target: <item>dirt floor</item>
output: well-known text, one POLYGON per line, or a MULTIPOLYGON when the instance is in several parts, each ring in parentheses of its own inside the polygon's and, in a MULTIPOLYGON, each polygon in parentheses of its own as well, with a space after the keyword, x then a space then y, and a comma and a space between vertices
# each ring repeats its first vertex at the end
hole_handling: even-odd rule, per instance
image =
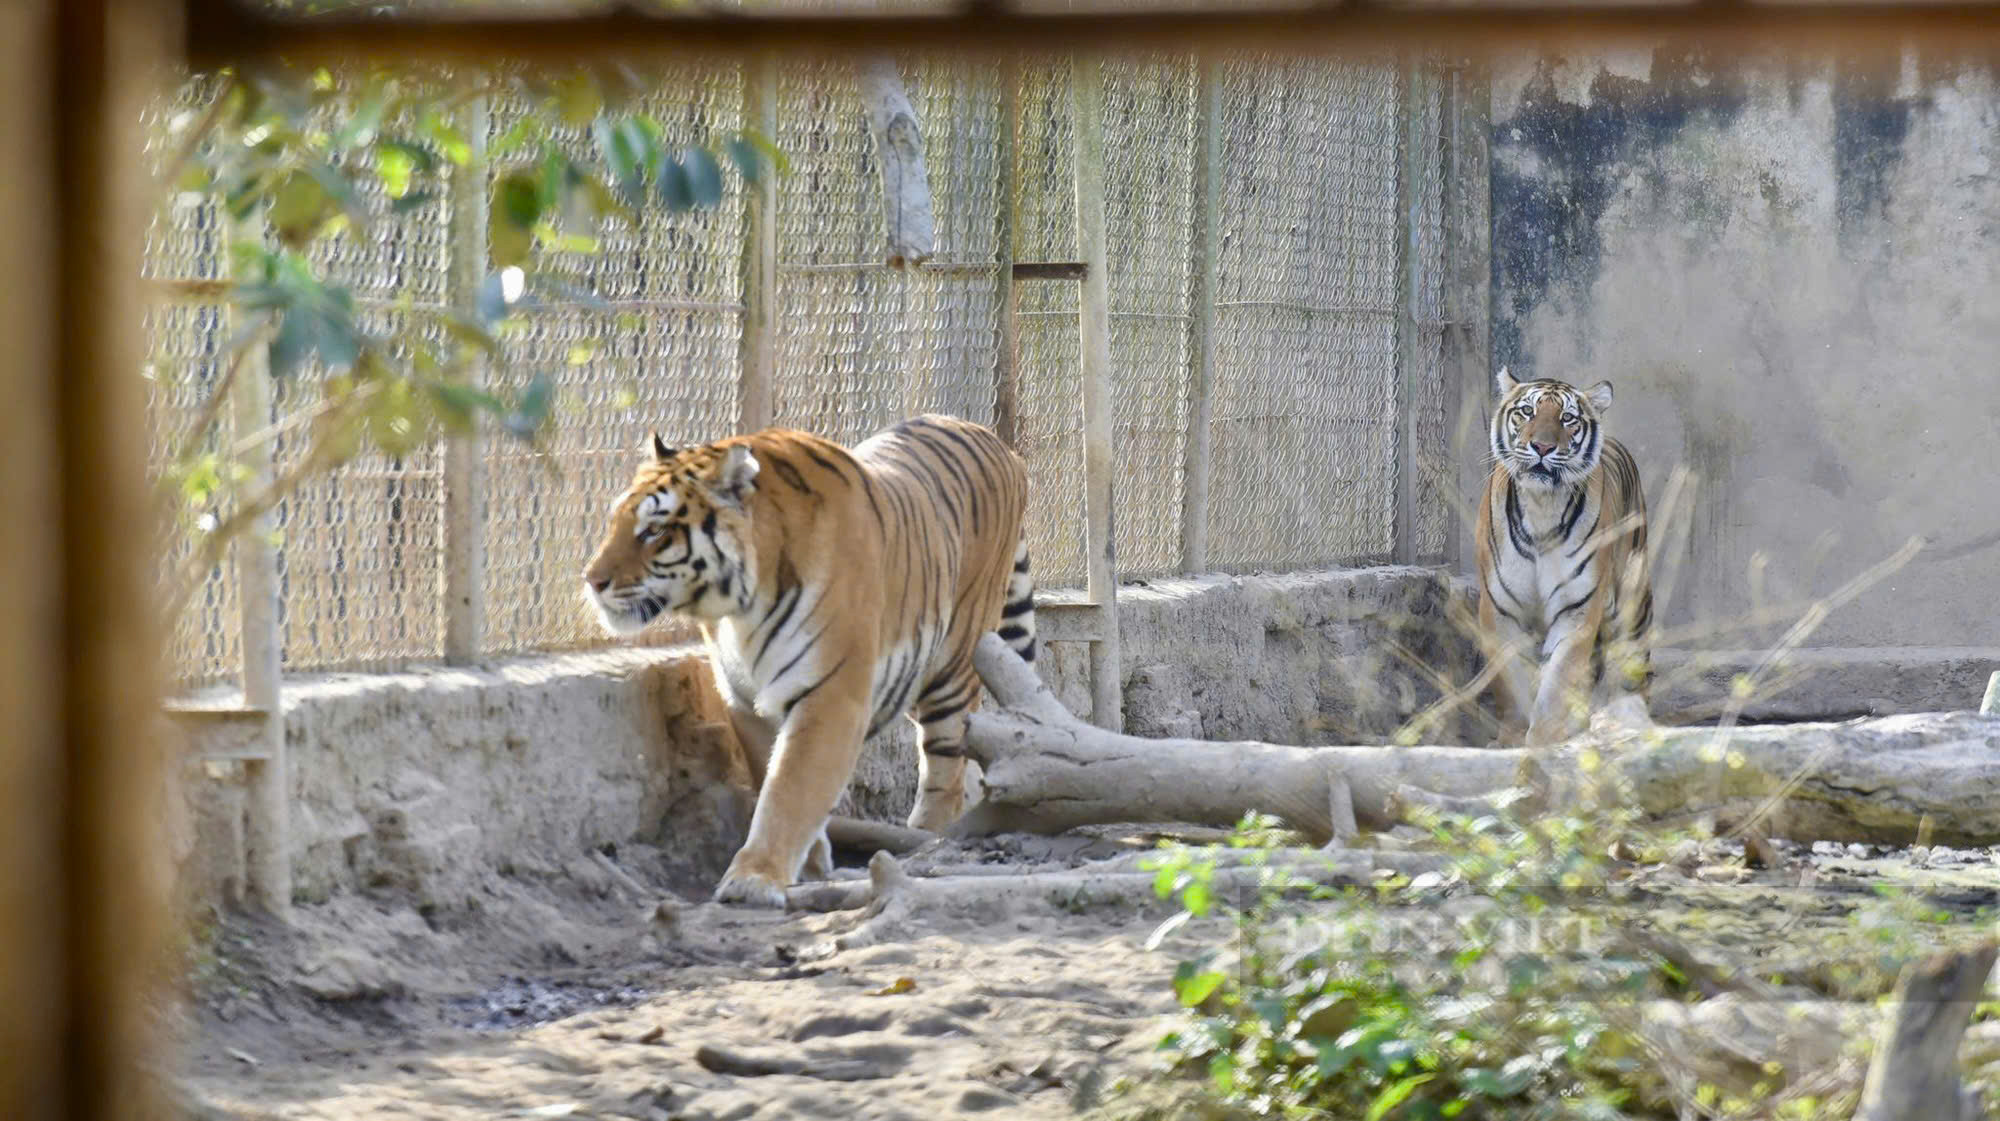
MULTIPOLYGON (((204 1118, 812 1118, 1061 1117, 1122 1103, 1126 1085, 1153 1081, 1153 1049, 1175 1007, 1169 981, 1178 960, 1232 937, 1227 919, 1188 923, 1150 952, 1143 944, 1168 910, 1063 909, 925 920, 908 940, 837 952, 828 939, 857 925, 857 913, 780 914, 668 901, 702 899, 701 886, 677 880, 658 853, 636 846, 547 876, 493 876, 477 913, 423 916, 392 899, 346 899, 301 909, 288 930, 235 916, 206 929, 194 954, 194 998, 174 1015, 184 1051, 181 1097, 204 1118)), ((1895 852, 1824 845, 1784 847, 1781 867, 1750 871, 1727 846, 1634 875, 1666 923, 1677 913, 1702 926, 1704 942, 1732 947, 1774 968, 1809 960, 1823 933, 1867 922, 1885 884, 1907 885, 1948 920, 1990 924, 2000 899, 2000 850, 1895 852)), ((1155 842, 1155 833, 1048 839, 999 838, 959 857, 1000 867, 1067 867, 1155 842)))

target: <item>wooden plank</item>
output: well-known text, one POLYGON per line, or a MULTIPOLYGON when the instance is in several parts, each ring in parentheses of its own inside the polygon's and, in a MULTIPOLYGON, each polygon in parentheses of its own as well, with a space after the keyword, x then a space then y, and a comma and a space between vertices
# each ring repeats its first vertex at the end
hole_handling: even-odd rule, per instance
POLYGON ((708 62, 774 48, 825 59, 910 51, 966 56, 1005 51, 1252 51, 1290 57, 1366 58, 1405 48, 1493 52, 1516 48, 1549 53, 1600 48, 1606 40, 1682 39, 1720 51, 1838 52, 1894 60, 1903 46, 1949 54, 2000 42, 2000 6, 1977 0, 1837 0, 1822 4, 1766 4, 1743 0, 1711 0, 1698 4, 1565 3, 1560 0, 1530 0, 1519 5, 1273 5, 1249 7, 1031 10, 979 3, 941 13, 883 14, 841 11, 661 16, 627 9, 571 15, 383 19, 353 10, 305 19, 234 0, 183 0, 190 63, 203 68, 282 58, 296 65, 344 65, 373 56, 483 66, 508 58, 568 64, 592 53, 708 62))
POLYGON ((1014 280, 1082 280, 1088 277, 1090 269, 1087 262, 1017 262, 1012 265, 1012 275, 1014 280))
MULTIPOLYGON (((475 422, 467 431, 453 434, 445 442, 442 479, 443 549, 441 578, 444 602, 443 658, 448 665, 463 666, 475 663, 483 649, 486 506, 485 448, 481 424, 475 422)), ((486 147, 489 118, 488 99, 478 94, 464 104, 460 124, 471 151, 465 164, 451 169, 449 183, 450 225, 448 298, 457 314, 477 322, 479 296, 488 268, 488 193, 486 147)), ((467 362, 466 382, 477 389, 485 383, 485 360, 475 353, 467 362)))
POLYGON ((1192 239, 1190 353, 1187 429, 1184 451, 1181 523, 1182 555, 1181 571, 1189 574, 1208 571, 1209 490, 1212 452, 1211 394, 1216 358, 1217 292, 1220 236, 1222 75, 1219 61, 1209 57, 1199 61, 1194 217, 1196 224, 1192 239))
POLYGON ((1491 385, 1490 319, 1490 79, 1485 65, 1472 62, 1453 69, 1449 93, 1447 194, 1445 215, 1447 235, 1446 314, 1450 322, 1444 337, 1443 366, 1445 375, 1446 433, 1453 467, 1446 477, 1455 480, 1454 519, 1448 538, 1448 561, 1455 571, 1469 575, 1477 552, 1474 541, 1475 507, 1484 485, 1489 462, 1486 447, 1486 411, 1491 385))
POLYGON ((1001 103, 996 161, 999 172, 996 269, 997 340, 994 375, 994 430, 1005 444, 1018 450, 1020 409, 1018 295, 1015 285, 1015 231, 1018 223, 1019 197, 1020 65, 1011 57, 1000 68, 1001 103))
MULTIPOLYGON (((275 917, 289 917, 291 900, 291 870, 288 837, 289 799, 281 693, 280 597, 273 515, 268 512, 252 521, 233 544, 239 608, 240 680, 245 707, 265 713, 257 728, 258 747, 247 749, 263 757, 249 768, 246 844, 247 884, 251 901, 275 917)), ((267 429, 272 422, 271 378, 268 365, 268 344, 260 343, 247 356, 232 389, 233 426, 238 442, 267 429)), ((267 489, 273 477, 272 448, 268 441, 250 446, 242 455, 251 494, 267 489)), ((230 243, 263 240, 261 224, 227 222, 230 243)))
POLYGON ((1395 321, 1395 395, 1394 448, 1395 472, 1392 559, 1400 564, 1416 563, 1415 537, 1416 495, 1420 468, 1415 427, 1415 403, 1419 398, 1416 382, 1423 372, 1415 355, 1418 332, 1414 315, 1420 265, 1416 254, 1417 228, 1414 217, 1425 167, 1420 160, 1423 154, 1421 67, 1414 56, 1406 56, 1400 61, 1396 191, 1397 277, 1397 313, 1395 321))
MULTIPOLYGON (((777 174, 768 167, 755 186, 746 191, 745 239, 742 275, 744 308, 741 330, 737 431, 754 432, 770 426, 773 415, 773 388, 775 381, 778 259, 777 242, 777 174)), ((767 53, 744 67, 743 121, 775 141, 777 130, 777 59, 767 53)))
POLYGON ((1085 477, 1087 593, 1092 602, 1103 605, 1104 626, 1090 649, 1093 724, 1114 732, 1122 730, 1122 681, 1116 609, 1116 565, 1113 523, 1113 474, 1115 470, 1109 330, 1102 73, 1100 60, 1091 55, 1075 58, 1072 90, 1076 161, 1074 170, 1079 252, 1088 266, 1081 289, 1079 319, 1085 477))

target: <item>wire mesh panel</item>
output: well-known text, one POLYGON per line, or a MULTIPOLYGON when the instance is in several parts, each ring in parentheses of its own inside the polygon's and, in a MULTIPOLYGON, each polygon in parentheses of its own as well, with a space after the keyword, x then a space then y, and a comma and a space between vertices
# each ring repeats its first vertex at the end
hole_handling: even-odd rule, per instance
POLYGON ((1125 60, 1105 67, 1106 200, 1115 453, 1114 524, 1119 572, 1135 577, 1179 570, 1181 557, 1180 513, 1188 410, 1191 255, 1190 239, 1194 224, 1197 72, 1191 58, 1125 60))
POLYGON ((1407 124, 1405 162, 1411 208, 1408 238, 1411 327, 1402 358, 1408 365, 1407 384, 1413 388, 1408 403, 1414 423, 1415 446, 1409 463, 1417 473, 1413 543, 1416 560, 1431 560, 1443 556, 1460 512, 1455 464, 1447 428, 1447 386, 1444 374, 1444 333, 1448 329, 1445 290, 1449 249, 1446 232, 1446 85, 1436 67, 1419 67, 1412 70, 1406 116, 1407 124))
MULTIPOLYGON (((380 668, 439 657, 442 646, 440 594, 440 455, 436 447, 423 447, 401 458, 370 450, 326 474, 309 478, 280 504, 273 517, 282 542, 278 557, 282 660, 286 670, 380 668)), ((376 219, 366 228, 351 227, 311 246, 312 261, 329 283, 353 291, 361 328, 383 338, 410 330, 439 338, 438 314, 448 301, 445 283, 449 260, 446 205, 436 198, 392 218, 380 182, 363 176, 358 182, 376 219)), ((312 367, 279 380, 275 403, 279 417, 311 410, 318 402, 324 372, 312 367)), ((313 444, 304 429, 292 429, 274 441, 272 470, 280 478, 295 467, 313 444)))
MULTIPOLYGON (((1040 280, 1018 283, 1016 298, 1018 409, 1016 447, 1028 465, 1030 484, 1027 526, 1037 583, 1045 587, 1079 586, 1084 582, 1086 554, 1080 497, 1085 487, 1079 366, 1078 284, 1073 281, 1040 280)), ((1074 262, 1078 255, 1074 189, 1074 136, 1069 63, 1061 59, 1037 58, 1023 63, 1020 75, 1014 258, 1024 262, 1074 262)))
MULTIPOLYGON (((1442 555, 1455 517, 1441 360, 1446 265, 1447 84, 1428 68, 1406 78, 1396 65, 1242 58, 1219 66, 1219 179, 1208 541, 1216 568, 1287 569, 1390 555, 1400 459, 1418 473, 1414 541, 1420 559, 1442 555)), ((885 268, 880 170, 853 70, 846 65, 791 66, 780 77, 777 142, 794 167, 779 185, 774 420, 851 444, 916 412, 944 412, 992 423, 999 363, 999 230, 1010 229, 1012 261, 1077 260, 1071 70, 1062 58, 1031 58, 1011 69, 959 61, 906 66, 902 73, 922 126, 938 233, 934 260, 909 271, 885 268), (1013 198, 1001 199, 1007 133, 1013 128, 1013 198), (1011 122, 1000 81, 1019 80, 1011 122)), ((488 375, 503 396, 546 374, 557 384, 553 429, 539 453, 492 434, 486 443, 485 653, 564 649, 605 643, 579 599, 578 574, 653 430, 675 445, 712 440, 736 430, 743 309, 744 206, 733 193, 717 210, 671 216, 647 207, 636 227, 608 224, 595 254, 543 249, 581 296, 532 304, 508 327, 507 364, 488 375)), ((1191 59, 1153 56, 1105 64, 1106 190, 1119 570, 1128 577, 1178 569, 1190 376, 1200 85, 1191 59)), ((441 453, 432 446, 396 461, 374 453, 310 482, 278 509, 286 668, 370 668, 437 657, 441 647, 441 453)), ((1085 571, 1078 284, 1071 279, 1015 282, 1015 443, 1030 467, 1029 542, 1043 586, 1081 585, 1085 571)), ((450 298, 445 200, 318 245, 330 283, 352 289, 371 329, 439 332, 450 298)), ((214 383, 228 333, 219 307, 172 306, 148 317, 156 460, 214 383)), ((227 564, 203 583, 172 637, 173 670, 182 686, 225 679, 236 671, 237 604, 227 564)), ((720 138, 738 125, 744 99, 740 72, 687 70, 665 75, 646 105, 674 143, 720 138)), ((220 278, 225 240, 211 206, 192 199, 163 209, 148 235, 150 276, 220 278)), ((313 404, 322 381, 312 370, 281 385, 278 414, 313 404)), ((496 105, 489 136, 505 135, 522 109, 496 105)), ((555 142, 594 160, 586 135, 571 129, 555 142)), ((296 464, 299 446, 278 440, 277 470, 296 464)), ((644 641, 677 641, 686 631, 657 627, 644 641)), ((187 97, 156 112, 186 112, 187 97)))
POLYGON ((1389 554, 1393 536, 1397 355, 1397 71, 1394 66, 1241 58, 1223 66, 1221 212, 1216 316, 1217 362, 1212 390, 1211 558, 1223 569, 1288 568, 1389 554))
POLYGON ((943 412, 991 424, 997 305, 996 267, 998 90, 995 71, 961 63, 905 68, 906 86, 926 132, 926 160, 935 211, 936 254, 926 266, 910 270, 887 269, 879 167, 853 70, 842 64, 790 69, 779 81, 779 143, 793 162, 793 175, 779 190, 778 359, 772 402, 775 422, 851 445, 903 418, 925 412, 943 412))
MULTIPOLYGON (((551 253, 552 263, 596 302, 547 302, 526 311, 506 341, 510 367, 490 375, 495 386, 517 390, 536 374, 550 375, 556 384, 555 411, 544 455, 497 437, 487 441, 486 600, 485 643, 490 652, 566 649, 607 643, 581 598, 581 572, 602 536, 610 502, 629 485, 653 430, 672 445, 718 440, 737 431, 742 205, 733 175, 724 202, 717 209, 673 215, 645 207, 634 226, 608 221, 596 253, 551 253)), ((673 92, 634 106, 660 120, 669 142, 720 137, 738 126, 742 102, 740 73, 688 71, 663 75, 660 87, 673 92)), ((661 643, 684 640, 691 630, 662 625, 631 641, 661 643)), ((591 141, 578 129, 558 134, 561 146, 583 159, 591 141)), ((490 116, 495 137, 512 127, 518 110, 501 105, 490 116)))
MULTIPOLYGON (((142 372, 148 387, 149 468, 156 474, 167 466, 169 458, 181 452, 194 423, 218 385, 226 333, 221 305, 158 304, 148 308, 144 324, 148 360, 142 372)), ((204 575, 167 637, 163 670, 178 687, 190 688, 231 679, 240 664, 239 613, 233 569, 225 562, 204 575)), ((142 260, 145 275, 152 280, 217 280, 223 275, 226 249, 218 208, 204 196, 188 192, 165 201, 148 226, 142 260)), ((156 146, 146 154, 161 171, 167 156, 165 140, 175 117, 197 113, 211 93, 205 83, 192 82, 147 110, 144 132, 156 146)), ((164 554, 157 568, 162 601, 180 591, 172 583, 192 553, 194 528, 178 517, 162 528, 164 554)), ((190 451, 216 452, 219 437, 213 434, 190 451)))

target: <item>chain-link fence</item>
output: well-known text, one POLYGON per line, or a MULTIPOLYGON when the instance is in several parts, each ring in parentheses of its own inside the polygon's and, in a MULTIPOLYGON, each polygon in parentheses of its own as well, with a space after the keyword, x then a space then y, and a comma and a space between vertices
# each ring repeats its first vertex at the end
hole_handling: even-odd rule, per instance
MULTIPOLYGON (((1191 58, 1156 56, 1106 65, 1104 111, 1115 464, 1115 532, 1121 577, 1184 571, 1188 471, 1206 473, 1208 567, 1234 571, 1443 556, 1453 527, 1442 355, 1447 87, 1421 66, 1244 58, 1204 69, 1191 58), (1208 441, 1191 441, 1191 391, 1206 352, 1208 441), (1415 512, 1397 510, 1404 485, 1415 487, 1415 512)), ((793 166, 777 189, 772 420, 852 443, 906 415, 937 410, 1007 427, 1031 471, 1030 543, 1044 587, 1080 585, 1085 567, 1077 282, 1014 279, 1013 265, 1078 259, 1069 65, 1047 57, 1013 64, 934 61, 902 70, 921 122, 937 219, 936 257, 912 271, 883 267, 881 177, 854 75, 842 66, 789 66, 776 80, 776 139, 793 166)), ((540 454, 495 437, 485 443, 481 652, 495 655, 605 644, 582 605, 577 576, 650 431, 686 444, 736 432, 749 276, 747 202, 734 182, 721 208, 607 226, 597 252, 564 255, 591 303, 542 303, 518 318, 493 382, 548 373, 558 386, 553 436, 540 454)), ((433 448, 396 460, 369 454, 305 485, 278 509, 283 665, 290 671, 375 668, 440 658, 444 643, 444 455, 433 448)), ((441 331, 454 249, 449 196, 322 244, 320 262, 377 325, 441 331)), ((155 429, 170 432, 216 384, 232 330, 218 306, 163 307, 150 321, 155 429)), ((198 589, 171 646, 178 679, 189 686, 230 678, 236 667, 236 596, 227 563, 198 589)), ((150 276, 222 278, 227 239, 212 208, 192 202, 163 208, 147 250, 150 276)), ((722 135, 742 123, 748 78, 738 70, 683 74, 648 111, 688 135, 722 135)), ((521 107, 492 104, 489 136, 505 134, 521 107)), ((557 137, 582 155, 589 141, 580 133, 557 137)))

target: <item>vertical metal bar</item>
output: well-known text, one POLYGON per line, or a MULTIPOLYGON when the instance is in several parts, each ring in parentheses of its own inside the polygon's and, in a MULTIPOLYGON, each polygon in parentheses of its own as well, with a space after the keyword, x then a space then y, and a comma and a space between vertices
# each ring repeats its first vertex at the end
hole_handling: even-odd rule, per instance
MULTIPOLYGON (((273 513, 267 512, 250 523, 232 544, 240 612, 241 684, 245 705, 264 711, 262 738, 266 758, 247 762, 249 800, 246 838, 248 887, 251 900, 275 917, 288 917, 291 903, 291 870, 288 838, 289 796, 281 680, 280 609, 273 513)), ((232 424, 238 442, 269 428, 273 419, 267 343, 254 340, 232 388, 232 424)), ((254 494, 272 485, 273 474, 270 442, 249 445, 242 453, 246 488, 254 494)), ((258 225, 229 223, 227 242, 262 239, 258 225)))
MULTIPOLYGON (((743 297, 738 395, 738 432, 755 432, 772 424, 776 354, 777 268, 777 175, 768 167, 747 194, 744 258, 742 273, 743 297)), ((745 65, 743 84, 743 122, 775 142, 777 130, 777 57, 766 52, 745 65)))
POLYGON ((1397 184, 1397 251, 1398 269, 1395 332, 1396 365, 1394 430, 1395 474, 1392 559, 1398 563, 1416 562, 1415 532, 1417 465, 1415 430, 1416 326, 1414 320, 1417 264, 1415 211, 1419 200, 1421 134, 1416 57, 1405 52, 1400 61, 1397 184))
POLYGON ((1080 378, 1082 389, 1087 535, 1087 594, 1099 608, 1102 631, 1090 648, 1093 723, 1114 732, 1122 729, 1122 695, 1113 521, 1113 424, 1109 335, 1102 71, 1100 59, 1092 54, 1075 59, 1072 90, 1076 157, 1074 173, 1079 252, 1087 269, 1080 292, 1080 378))
POLYGON ((1184 452, 1181 530, 1183 573, 1198 573, 1208 571, 1209 490, 1212 451, 1211 396, 1216 354, 1217 293, 1221 187, 1221 127, 1223 76, 1220 62, 1212 57, 1198 58, 1194 219, 1196 224, 1191 242, 1194 258, 1191 269, 1188 407, 1184 452))
MULTIPOLYGON (((486 503, 484 444, 479 424, 448 438, 444 450, 442 486, 444 553, 441 574, 444 609, 444 655, 447 665, 469 665, 478 659, 483 649, 486 503)), ((488 183, 486 149, 489 127, 488 97, 480 95, 465 103, 462 124, 471 152, 465 165, 451 170, 449 185, 450 212, 448 297, 455 311, 471 320, 477 318, 478 298, 488 267, 488 183)), ((484 360, 475 353, 465 372, 465 380, 476 389, 485 382, 484 360)))
POLYGON ((1019 448, 1019 363, 1018 294, 1012 273, 1018 247, 1015 242, 1019 207, 1020 159, 1019 155, 1021 67, 1011 55, 1001 65, 1001 98, 997 163, 999 171, 996 270, 997 341, 994 376, 994 430, 1007 445, 1019 448))

